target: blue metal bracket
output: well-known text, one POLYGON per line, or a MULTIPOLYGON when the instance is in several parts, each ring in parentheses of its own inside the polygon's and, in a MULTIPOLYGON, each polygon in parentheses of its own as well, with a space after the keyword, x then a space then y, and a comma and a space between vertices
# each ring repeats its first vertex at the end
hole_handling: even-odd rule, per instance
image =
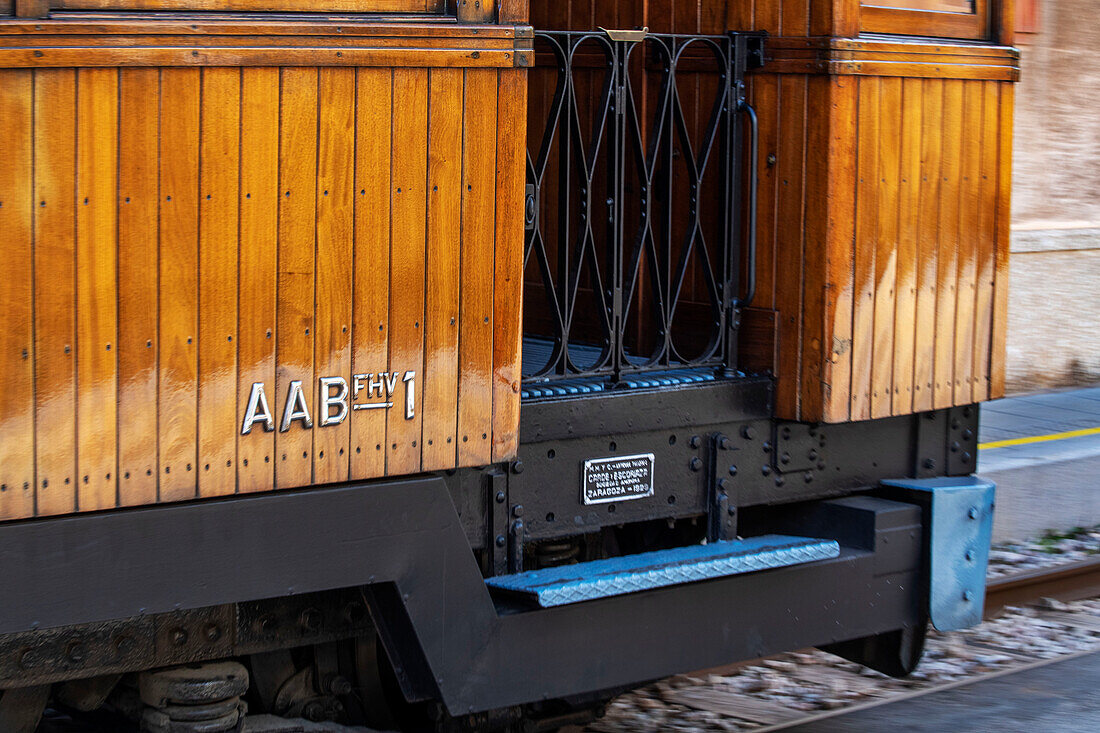
POLYGON ((883 480, 882 485, 925 494, 929 508, 930 535, 928 545, 930 574, 928 608, 931 620, 936 629, 943 631, 957 630, 978 624, 982 620, 987 565, 992 534, 995 485, 991 482, 974 476, 921 479, 905 479, 883 480))

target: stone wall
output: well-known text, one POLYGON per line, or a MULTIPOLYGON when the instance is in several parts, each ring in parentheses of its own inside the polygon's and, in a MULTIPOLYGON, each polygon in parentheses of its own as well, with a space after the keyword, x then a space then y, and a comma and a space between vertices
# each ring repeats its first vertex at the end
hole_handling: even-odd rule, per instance
POLYGON ((1007 387, 1010 392, 1100 381, 1100 21, 1100 0, 1041 0, 1039 32, 1020 36, 1022 79, 1017 87, 1013 200, 1013 223, 1007 369, 1007 387))

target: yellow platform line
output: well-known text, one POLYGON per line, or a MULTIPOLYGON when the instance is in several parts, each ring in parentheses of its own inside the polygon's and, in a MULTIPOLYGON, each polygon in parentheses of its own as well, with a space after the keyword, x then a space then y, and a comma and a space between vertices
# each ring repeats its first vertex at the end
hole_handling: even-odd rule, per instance
POLYGON ((979 444, 978 448, 982 450, 1062 440, 1066 439, 1100 434, 1100 427, 1089 428, 1051 434, 1010 439, 979 444))

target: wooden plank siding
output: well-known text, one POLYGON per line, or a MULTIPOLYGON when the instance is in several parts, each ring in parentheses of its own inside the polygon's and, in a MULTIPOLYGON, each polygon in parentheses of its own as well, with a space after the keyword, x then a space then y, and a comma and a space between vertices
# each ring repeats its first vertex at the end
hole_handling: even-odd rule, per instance
POLYGON ((518 447, 520 323, 526 70, 484 67, 475 56, 474 68, 361 66, 0 68, 0 112, 5 124, 6 155, 0 162, 0 227, 6 233, 1 255, 9 273, 0 290, 9 323, 0 343, 5 388, 0 397, 0 520, 370 479, 510 460, 518 447), (252 426, 243 423, 256 384, 262 385, 265 399, 252 426), (280 431, 287 399, 304 414, 280 431), (390 409, 353 409, 389 401, 390 409))
MULTIPOLYGON (((1003 385, 996 383, 1004 346, 996 344, 997 329, 1004 327, 1004 314, 995 307, 1007 285, 996 239, 1007 228, 1005 196, 1008 158, 1001 150, 1001 100, 1012 92, 1010 82, 851 76, 859 94, 846 108, 850 120, 854 174, 830 168, 829 187, 828 207, 810 206, 806 225, 814 231, 814 218, 843 219, 853 202, 835 191, 849 191, 855 206, 855 231, 836 231, 824 241, 827 259, 848 260, 850 267, 828 268, 823 288, 826 299, 853 291, 853 309, 827 309, 819 314, 778 293, 773 307, 782 315, 801 309, 803 318, 814 322, 802 339, 812 339, 819 328, 842 328, 852 336, 833 340, 833 353, 822 360, 833 365, 851 355, 851 369, 825 369, 820 382, 804 366, 800 381, 789 379, 781 357, 776 396, 782 418, 834 421, 870 419, 965 404, 1003 395, 1003 385)), ((772 204, 762 189, 759 214, 786 219, 801 215, 780 197, 772 204)), ((782 261, 794 262, 795 243, 780 238, 771 242, 777 251, 760 259, 781 262, 776 278, 783 279, 782 261)), ((802 344, 803 358, 816 352, 802 344)), ((800 277, 813 291, 818 286, 800 277)), ((846 138, 841 127, 835 138, 846 138)), ((816 201, 811 189, 806 201, 816 201)))

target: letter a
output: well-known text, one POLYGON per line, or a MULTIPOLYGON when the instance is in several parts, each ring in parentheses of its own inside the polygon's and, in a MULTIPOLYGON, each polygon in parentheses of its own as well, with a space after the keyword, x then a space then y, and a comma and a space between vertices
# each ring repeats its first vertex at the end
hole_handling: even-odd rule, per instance
POLYGON ((248 435, 251 431, 254 424, 262 421, 265 432, 271 432, 275 429, 274 420, 269 408, 262 381, 253 384, 241 431, 241 435, 248 435))
POLYGON ((312 428, 313 424, 305 399, 301 380, 293 380, 290 384, 281 424, 279 432, 287 432, 293 420, 301 420, 304 428, 312 428))

